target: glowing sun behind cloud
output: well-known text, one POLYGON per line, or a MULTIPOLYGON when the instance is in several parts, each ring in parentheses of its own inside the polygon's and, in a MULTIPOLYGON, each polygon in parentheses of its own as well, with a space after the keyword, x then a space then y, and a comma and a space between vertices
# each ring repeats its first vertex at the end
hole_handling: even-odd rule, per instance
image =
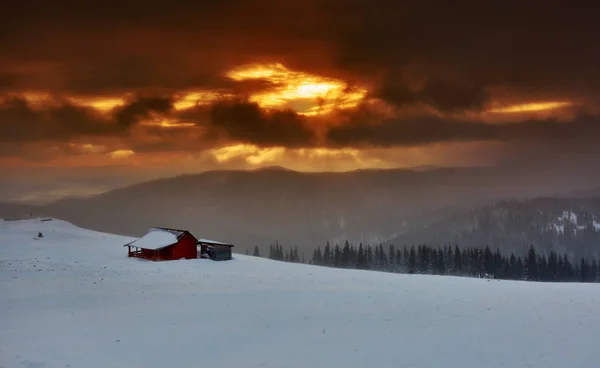
POLYGON ((302 72, 293 71, 278 63, 272 64, 257 64, 242 66, 228 72, 227 77, 237 81, 257 79, 265 80, 273 84, 273 88, 263 92, 259 92, 251 96, 251 100, 255 101, 264 107, 271 107, 294 106, 298 113, 306 115, 315 115, 330 112, 336 108, 346 108, 356 106, 365 97, 367 90, 360 88, 352 88, 345 82, 339 79, 327 78, 302 72), (305 104, 300 104, 299 101, 305 101, 305 104))

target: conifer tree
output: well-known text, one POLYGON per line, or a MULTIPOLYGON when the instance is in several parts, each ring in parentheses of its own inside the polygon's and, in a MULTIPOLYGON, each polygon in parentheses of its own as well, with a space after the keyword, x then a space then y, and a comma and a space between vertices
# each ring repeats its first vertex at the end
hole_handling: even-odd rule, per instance
POLYGON ((366 257, 364 249, 362 243, 359 244, 358 252, 356 268, 359 269, 366 269, 366 257))
POLYGON ((587 282, 588 280, 588 266, 584 258, 582 258, 580 264, 580 281, 583 282, 587 282))
POLYGON ((549 256, 548 259, 548 273, 549 281, 557 281, 558 277, 558 261, 556 255, 556 253, 552 251, 549 256))
POLYGON ((484 273, 487 274, 493 274, 494 272, 493 256, 489 247, 490 246, 486 246, 484 250, 484 256, 483 254, 484 260, 484 273))
POLYGON ((446 274, 453 275, 455 274, 454 267, 454 258, 453 251, 451 246, 445 246, 444 262, 446 266, 446 274))
POLYGON ((459 276, 462 275, 463 270, 462 265, 461 252, 457 245, 455 245, 454 256, 454 274, 459 276))
POLYGON ((444 253, 441 249, 438 253, 438 258, 436 263, 437 269, 437 274, 441 275, 445 275, 446 273, 446 266, 444 258, 445 258, 444 253))
POLYGON ((325 248, 324 247, 323 258, 323 264, 327 266, 331 266, 332 264, 332 253, 330 245, 328 241, 325 248))
POLYGON ((402 263, 403 265, 402 258, 402 252, 399 250, 401 249, 396 249, 396 252, 394 266, 394 272, 402 272, 402 263))
POLYGON ((351 255, 351 251, 349 242, 346 240, 343 248, 341 252, 340 261, 340 266, 344 268, 348 268, 350 267, 351 255))
POLYGON ((573 268, 570 262, 569 258, 567 254, 564 254, 563 259, 564 266, 564 270, 563 281, 571 281, 574 276, 573 268))
POLYGON ((557 266, 557 280, 564 281, 565 275, 566 274, 564 265, 563 258, 560 254, 558 257, 557 266))
POLYGON ((366 247, 366 268, 368 269, 372 269, 374 266, 374 259, 373 250, 371 246, 369 245, 367 246, 366 247))
POLYGON ((410 250, 408 268, 408 272, 409 274, 413 274, 416 273, 416 264, 417 262, 415 249, 414 245, 413 245, 410 250))
POLYGON ((380 270, 384 270, 387 269, 387 257, 382 244, 380 244, 379 247, 379 264, 380 264, 379 268, 380 270))
POLYGON ((387 255, 388 265, 387 270, 391 272, 394 272, 395 270, 395 265, 396 257, 394 245, 389 245, 388 250, 388 257, 387 255))
POLYGON ((313 253, 313 258, 312 263, 316 265, 320 265, 320 266, 324 265, 323 262, 322 255, 320 247, 317 247, 315 251, 313 253))
POLYGON ((526 279, 530 281, 534 281, 538 280, 539 275, 538 274, 537 262, 537 258, 535 250, 531 245, 528 252, 528 254, 526 264, 525 269, 526 267, 526 279))

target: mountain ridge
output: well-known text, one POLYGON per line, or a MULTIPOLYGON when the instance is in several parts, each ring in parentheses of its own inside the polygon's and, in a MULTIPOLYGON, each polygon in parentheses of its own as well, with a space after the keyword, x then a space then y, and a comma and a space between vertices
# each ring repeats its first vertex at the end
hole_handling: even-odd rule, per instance
MULTIPOLYGON (((301 172, 268 166, 265 170, 219 170, 161 178, 116 189, 87 198, 65 198, 43 206, 0 205, 0 217, 54 216, 94 230, 141 237, 151 225, 189 229, 200 236, 235 243, 240 253, 257 245, 264 251, 276 241, 289 247, 297 245, 302 249, 310 249, 327 242, 378 243, 408 239, 412 242, 429 242, 431 237, 416 234, 426 232, 422 227, 461 218, 465 212, 471 211, 506 200, 523 200, 565 193, 594 191, 580 187, 583 182, 595 189, 594 182, 556 175, 544 177, 506 168, 443 168, 422 171, 406 169, 359 170, 344 172, 301 172)), ((448 235, 444 241, 452 241, 455 237, 448 235)))
POLYGON ((422 171, 406 169, 390 169, 338 172, 313 172, 307 173, 276 168, 264 170, 219 170, 159 179, 113 190, 90 198, 60 200, 39 208, 39 212, 55 216, 95 230, 140 236, 151 226, 181 227, 189 229, 203 237, 217 239, 238 244, 238 250, 257 245, 264 247, 277 242, 291 246, 296 245, 310 249, 320 243, 345 241, 369 243, 384 242, 407 231, 416 223, 426 223, 460 211, 504 199, 516 199, 555 193, 557 188, 579 189, 577 181, 557 176, 541 183, 537 175, 518 176, 507 168, 445 168, 422 171))

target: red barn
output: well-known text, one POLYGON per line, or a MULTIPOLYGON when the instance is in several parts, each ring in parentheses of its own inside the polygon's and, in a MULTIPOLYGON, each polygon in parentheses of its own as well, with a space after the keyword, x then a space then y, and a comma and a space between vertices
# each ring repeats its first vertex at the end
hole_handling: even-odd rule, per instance
POLYGON ((155 261, 185 259, 193 259, 198 258, 197 246, 198 240, 187 230, 170 229, 166 228, 153 227, 141 238, 124 245, 128 247, 128 256, 142 258, 155 261))

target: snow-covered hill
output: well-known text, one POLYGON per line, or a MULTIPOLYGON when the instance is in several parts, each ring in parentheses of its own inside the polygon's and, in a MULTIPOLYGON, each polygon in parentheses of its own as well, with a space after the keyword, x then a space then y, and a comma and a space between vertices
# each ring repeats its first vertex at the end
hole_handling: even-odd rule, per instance
POLYGON ((463 211, 451 212, 440 220, 419 224, 411 223, 408 231, 387 242, 396 245, 426 244, 439 245, 457 245, 461 247, 479 247, 488 246, 492 249, 498 249, 507 254, 513 253, 523 256, 532 244, 538 253, 548 256, 552 251, 561 254, 567 254, 570 258, 579 260, 583 257, 590 259, 600 259, 600 198, 565 198, 553 197, 518 201, 517 200, 503 201, 463 211))
POLYGON ((130 238, 83 230, 63 221, 24 220, 0 223, 0 367, 345 367, 598 367, 597 341, 600 336, 600 294, 597 284, 549 284, 428 276, 388 274, 364 271, 332 269, 278 262, 238 255, 231 261, 192 260, 157 263, 127 258, 123 246, 130 238))
POLYGON ((554 229, 558 233, 564 234, 565 230, 565 226, 570 226, 573 232, 582 231, 586 230, 586 228, 590 229, 594 231, 600 231, 600 217, 592 214, 583 213, 584 220, 581 219, 582 215, 575 212, 568 210, 570 211, 563 211, 562 215, 557 217, 556 220, 550 223, 549 227, 554 229))

